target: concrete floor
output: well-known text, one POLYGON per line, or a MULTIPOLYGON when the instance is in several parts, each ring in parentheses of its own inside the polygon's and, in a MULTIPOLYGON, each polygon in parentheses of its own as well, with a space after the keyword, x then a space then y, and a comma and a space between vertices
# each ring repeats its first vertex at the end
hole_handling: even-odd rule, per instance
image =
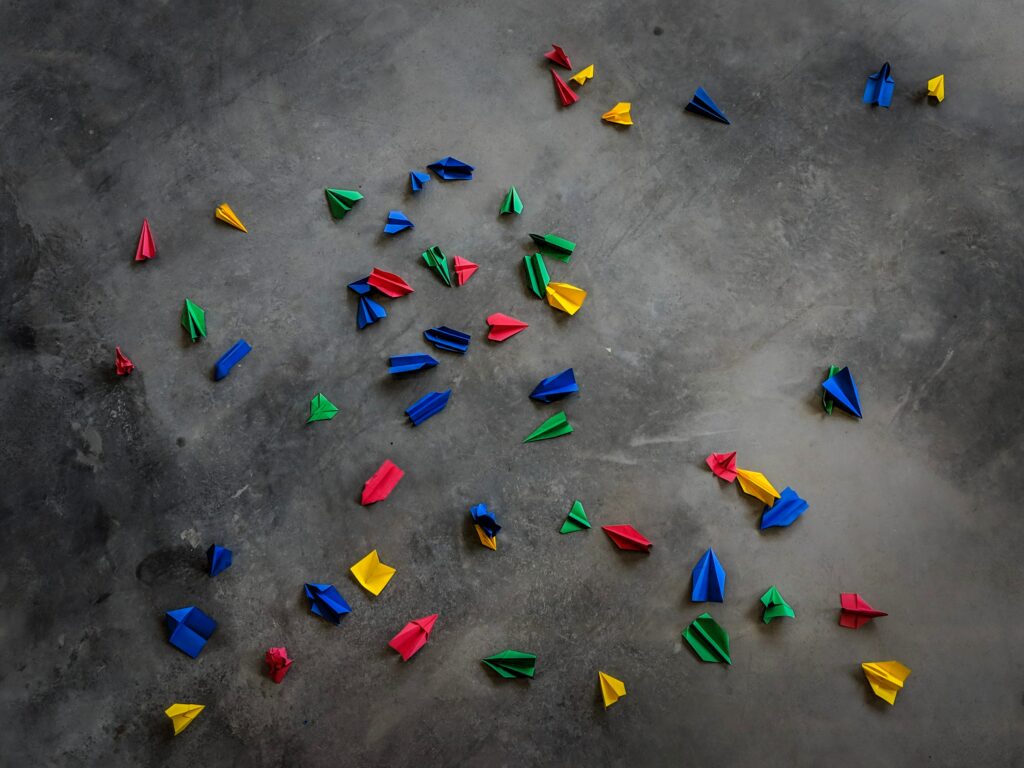
POLYGON ((1022 566, 1022 116, 1021 3, 909 2, 678 3, 414 2, 84 3, 41 0, 0 9, 0 302, 2 366, 2 712, 0 751, 10 765, 85 766, 1024 765, 1024 570, 1022 566), (728 569, 727 602, 709 609, 732 636, 734 666, 700 664, 679 634, 707 606, 689 603, 689 570, 709 545, 728 569), (760 534, 756 504, 701 466, 711 450, 739 450, 740 462, 800 491, 811 508, 792 528, 760 534), (576 258, 551 272, 590 291, 577 317, 560 316, 525 292, 521 268, 530 233, 552 230, 579 241, 576 258), (469 354, 405 382, 385 376, 388 354, 426 351, 421 330, 443 323, 475 334, 469 354), (376 266, 399 272, 417 288, 378 325, 358 333, 348 284, 376 266), (572 365, 583 391, 566 405, 574 435, 526 446, 519 441, 553 410, 525 397, 540 378, 572 365), (162 613, 194 602, 220 623, 210 645, 194 662, 167 645, 162 613), (556 531, 577 496, 595 524, 632 523, 656 544, 649 557, 617 552, 599 530, 563 537, 556 531), (598 72, 571 109, 558 109, 542 54, 553 41, 598 72), (829 363, 849 364, 861 388, 865 420, 821 414, 818 385, 829 363), (477 166, 476 179, 407 196, 407 173, 450 153, 477 166), (434 242, 482 265, 467 287, 446 289, 418 261, 434 242), (304 581, 333 581, 354 607, 339 629, 309 615, 300 593, 304 581), (859 662, 894 658, 914 669, 894 708, 871 696, 859 662), (384 644, 409 618, 440 613, 430 644, 406 665, 384 644), (346 569, 374 547, 399 573, 377 600, 353 584, 346 569), (539 654, 536 680, 500 682, 478 660, 508 647, 539 654), (890 615, 854 632, 836 626, 839 591, 857 591, 890 615), (385 457, 408 472, 386 503, 359 507, 361 485, 385 457), (898 86, 891 111, 861 104, 864 77, 888 59, 898 86), (496 554, 475 543, 466 509, 483 500, 505 525, 496 554), (447 411, 413 430, 402 410, 426 390, 454 389, 447 411), (501 346, 485 341, 484 316, 498 310, 529 321, 530 330, 501 346), (210 337, 193 346, 177 323, 185 295, 207 308, 210 337), (327 216, 324 186, 359 188, 367 197, 343 223, 327 216), (212 362, 241 336, 255 349, 225 382, 211 381, 212 362), (727 128, 681 110, 702 84, 734 122, 727 128), (775 583, 798 617, 763 626, 757 597, 775 583), (176 739, 161 711, 174 701, 206 703, 206 712, 176 739), (297 661, 282 686, 265 677, 263 651, 283 643, 297 661), (625 680, 629 696, 605 713, 596 699, 599 668, 625 680), (212 581, 204 573, 205 549, 215 541, 235 550, 235 566, 212 581), (142 266, 131 262, 141 217, 149 216, 160 255, 142 266), (320 389, 342 408, 334 422, 306 425, 307 402, 320 389), (390 240, 379 234, 388 208, 404 209, 417 228, 390 240), (597 119, 618 100, 633 101, 635 126, 620 130, 597 119), (247 236, 214 222, 212 209, 227 200, 251 229, 247 236), (495 215, 509 183, 517 185, 527 208, 519 219, 495 215), (945 72, 947 102, 923 101, 924 81, 945 72), (115 343, 139 365, 127 380, 112 375, 115 343))

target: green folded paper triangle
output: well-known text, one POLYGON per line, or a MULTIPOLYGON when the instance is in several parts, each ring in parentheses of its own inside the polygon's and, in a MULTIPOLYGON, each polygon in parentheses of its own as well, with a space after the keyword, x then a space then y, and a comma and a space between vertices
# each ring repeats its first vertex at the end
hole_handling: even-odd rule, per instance
POLYGON ((564 534, 582 531, 591 527, 582 504, 579 500, 575 500, 569 513, 560 530, 560 534, 564 534))
MULTIPOLYGON (((834 404, 834 398, 825 390, 823 390, 822 397, 822 404, 823 408, 828 415, 832 415, 834 404)), ((834 365, 830 365, 826 378, 826 380, 831 378, 840 370, 839 366, 834 365)))
POLYGON ((710 614, 705 612, 696 619, 683 631, 682 636, 702 661, 716 663, 724 662, 731 665, 731 660, 729 654, 729 638, 727 632, 712 618, 710 614))
POLYGON ((523 205, 515 186, 510 186, 509 190, 505 198, 500 211, 501 215, 512 213, 518 215, 522 213, 523 205))
POLYGON ((555 234, 550 234, 540 235, 531 233, 530 236, 539 247, 542 253, 554 256, 567 263, 569 262, 576 246, 574 242, 570 241, 555 234))
POLYGON ((546 295, 546 286, 551 281, 542 256, 540 253, 524 256, 524 262, 531 291, 539 298, 543 299, 546 295))
POLYGON ((332 420, 337 413, 339 409, 332 403, 321 393, 317 393, 310 402, 310 415, 306 423, 324 420, 332 420))
POLYGON ((194 303, 189 299, 185 297, 184 304, 181 316, 181 324, 188 332, 192 341, 195 342, 200 336, 205 337, 207 336, 205 317, 205 311, 201 307, 194 303))
POLYGON ((499 674, 503 678, 508 679, 523 677, 534 678, 537 655, 513 650, 507 650, 483 659, 483 663, 499 674))
POLYGON ((776 618, 787 617, 794 618, 795 614, 793 610, 781 595, 775 586, 771 586, 759 599, 764 607, 763 621, 766 625, 776 618))
POLYGON ((423 252, 422 256, 425 262, 439 277, 446 286, 451 286, 451 277, 446 257, 439 246, 434 245, 423 252))
POLYGON ((349 212, 357 201, 363 199, 363 195, 357 191, 326 188, 325 194, 332 216, 336 219, 343 219, 345 215, 349 212))
POLYGON ((528 436, 523 441, 524 443, 554 438, 568 434, 573 431, 573 427, 569 424, 565 412, 560 412, 546 420, 528 436))

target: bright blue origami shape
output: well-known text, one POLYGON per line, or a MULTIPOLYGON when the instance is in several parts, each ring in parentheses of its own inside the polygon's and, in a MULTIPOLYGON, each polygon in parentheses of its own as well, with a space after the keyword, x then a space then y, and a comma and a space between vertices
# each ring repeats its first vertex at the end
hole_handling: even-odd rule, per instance
POLYGON ((253 349, 244 339, 240 339, 222 356, 216 362, 215 367, 214 378, 218 381, 227 377, 231 369, 247 355, 253 349))
POLYGON ((406 355, 392 356, 389 359, 389 366, 388 373, 392 375, 396 375, 415 372, 437 366, 439 362, 431 356, 426 354, 410 354, 406 355))
POLYGON ((548 403, 561 399, 580 390, 575 380, 573 368, 569 368, 557 374, 545 378, 538 384, 530 395, 530 398, 548 403))
POLYGON ((823 389, 831 396, 839 407, 858 418, 862 418, 862 410, 856 385, 848 367, 845 367, 831 377, 825 380, 822 384, 823 389))
POLYGON ((357 310, 357 325, 360 330, 386 317, 387 315, 386 310, 379 304, 365 295, 359 296, 359 302, 357 310))
POLYGON ((310 602, 310 609, 312 613, 336 625, 340 624, 341 617, 352 610, 345 600, 333 585, 328 584, 306 583, 304 587, 305 593, 310 602))
POLYGON ((724 602, 726 575, 725 571, 714 552, 709 547, 692 571, 692 584, 691 601, 696 602, 712 601, 717 602, 724 602))
POLYGON ((407 408, 405 412, 412 421, 414 426, 418 426, 422 422, 443 410, 446 406, 451 394, 450 389, 443 392, 433 392, 428 394, 407 408))
POLYGON ((170 632, 169 641, 172 645, 191 657, 196 658, 202 650, 216 628, 217 624, 213 619, 194 606, 183 608, 166 612, 166 623, 170 632))
POLYGON ((372 291, 372 287, 368 284, 369 277, 366 277, 348 284, 348 288, 361 296, 366 296, 372 291))
POLYGON ((427 174, 414 171, 409 173, 411 193, 416 193, 421 191, 430 178, 428 174, 427 174))
POLYGON ((209 568, 209 575, 212 577, 219 574, 232 565, 232 551, 219 545, 213 544, 207 552, 209 568))
POLYGON ((470 340, 470 335, 445 326, 440 326, 424 331, 424 337, 438 349, 463 354, 467 352, 470 340))
POLYGON ((450 156, 449 156, 427 166, 431 170, 440 178, 445 181, 452 180, 471 180, 474 169, 474 167, 460 161, 450 156))
POLYGON ((395 234, 409 228, 413 228, 414 224, 401 211, 391 210, 388 214, 384 230, 384 234, 395 234))
POLYGON ((479 504, 472 507, 470 511, 473 522, 477 525, 490 537, 494 538, 501 529, 493 512, 490 512, 485 504, 479 504))
POLYGON ((782 492, 780 498, 776 500, 774 505, 770 507, 766 506, 763 511, 760 526, 761 530, 771 527, 788 527, 808 509, 808 503, 804 500, 790 487, 786 487, 782 492))
POLYGON ((868 76, 863 97, 864 103, 889 108, 891 103, 895 84, 891 72, 891 65, 886 61, 879 71, 868 76))
POLYGON ((732 124, 702 87, 698 87, 691 101, 686 105, 685 110, 689 111, 726 124, 732 124))

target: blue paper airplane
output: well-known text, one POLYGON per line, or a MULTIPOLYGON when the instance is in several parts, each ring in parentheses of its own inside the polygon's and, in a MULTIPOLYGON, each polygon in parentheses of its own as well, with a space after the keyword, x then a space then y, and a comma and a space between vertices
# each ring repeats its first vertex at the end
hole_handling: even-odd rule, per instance
POLYGON ((471 180, 474 169, 475 168, 450 156, 449 156, 427 166, 431 170, 442 180, 471 180))
POLYGON ((834 400, 837 406, 858 418, 862 418, 862 411, 856 384, 847 366, 823 382, 822 387, 834 400))
POLYGON ((413 228, 414 224, 401 211, 395 210, 391 210, 388 214, 386 223, 384 229, 384 234, 395 234, 409 228, 413 228))
POLYGON ((686 110, 726 124, 732 124, 702 87, 698 87, 692 99, 685 107, 686 110))
POLYGON ((580 390, 575 380, 573 368, 569 368, 557 374, 545 378, 538 384, 530 395, 530 398, 549 403, 561 399, 580 390))
POLYGON ((209 575, 212 577, 219 574, 232 565, 232 551, 226 548, 215 544, 210 547, 207 553, 209 568, 209 575))
POLYGON ((365 295, 359 296, 359 302, 357 310, 357 323, 359 330, 382 319, 387 316, 386 310, 379 304, 365 295))
POLYGON ((238 363, 250 352, 252 348, 244 339, 240 339, 223 355, 218 359, 215 365, 214 377, 217 382, 227 377, 233 367, 238 363))
POLYGON ((763 511, 760 526, 761 530, 771 527, 786 527, 790 525, 806 511, 809 505, 792 488, 786 487, 782 492, 780 498, 770 507, 766 506, 763 511))
POLYGON ((880 106, 886 108, 890 107, 895 84, 891 72, 891 65, 886 61, 877 73, 869 75, 866 84, 862 101, 867 104, 880 106))
POLYGON ((412 421, 415 427, 427 419, 443 410, 446 406, 451 394, 450 389, 443 392, 432 392, 423 397, 408 407, 405 412, 412 421))
POLYGON ((691 601, 696 602, 712 601, 717 602, 724 602, 726 575, 725 571, 714 552, 709 547, 692 571, 692 584, 691 601))
POLYGON ((479 504, 472 507, 470 511, 473 522, 481 528, 488 536, 493 538, 501 529, 493 512, 490 512, 485 504, 479 504))
POLYGON ((305 583, 304 588, 305 594, 310 602, 310 609, 312 613, 336 625, 340 624, 341 617, 352 610, 343 597, 332 584, 305 583))
POLYGON ((348 284, 348 288, 361 296, 366 296, 372 291, 372 287, 368 284, 369 277, 366 277, 348 284))
POLYGON ((202 650, 216 628, 217 624, 213 619, 194 606, 183 608, 166 612, 166 623, 170 634, 168 639, 171 644, 191 657, 196 658, 202 650))
POLYGON ((409 173, 411 193, 416 193, 421 191, 430 178, 429 175, 424 173, 414 171, 409 173))
POLYGON ((392 356, 389 359, 389 366, 388 373, 392 375, 396 375, 415 372, 437 366, 439 362, 431 356, 426 354, 410 354, 406 355, 392 356))
POLYGON ((440 326, 424 331, 424 336, 426 340, 434 345, 437 349, 445 351, 456 352, 462 354, 467 352, 470 340, 470 335, 450 328, 446 326, 440 326))

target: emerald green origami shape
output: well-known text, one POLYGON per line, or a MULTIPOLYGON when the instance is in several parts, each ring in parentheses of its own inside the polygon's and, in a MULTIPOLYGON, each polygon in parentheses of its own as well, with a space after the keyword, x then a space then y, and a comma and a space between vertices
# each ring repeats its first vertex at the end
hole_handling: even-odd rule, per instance
POLYGON ((343 219, 346 214, 350 211, 357 201, 363 199, 363 195, 357 191, 326 188, 325 194, 332 216, 336 219, 343 219))
POLYGON ((540 253, 524 256, 524 263, 531 290, 537 297, 543 299, 546 295, 546 286, 551 281, 542 256, 540 253))
MULTIPOLYGON (((823 389, 822 394, 822 404, 823 408, 828 415, 831 415, 834 407, 834 399, 827 391, 823 389)), ((840 368, 835 365, 830 365, 826 378, 826 380, 831 379, 835 374, 839 372, 840 368)))
POLYGON ((483 659, 483 663, 499 674, 502 678, 509 679, 523 677, 534 678, 537 655, 513 650, 505 650, 505 651, 483 659))
POLYGON ((193 342, 197 341, 200 336, 205 337, 207 336, 205 317, 205 312, 201 307, 194 303, 189 299, 185 297, 183 310, 181 316, 181 324, 188 332, 193 342))
POLYGON ((324 420, 332 420, 337 413, 339 409, 332 403, 321 393, 317 393, 310 402, 310 415, 306 423, 324 420))
POLYGON ((759 599, 764 607, 763 621, 766 625, 776 618, 787 617, 794 618, 795 614, 793 610, 780 594, 775 586, 771 586, 759 599))
POLYGON ((530 237, 536 242, 543 253, 555 256, 568 264, 575 248, 576 244, 573 242, 554 234, 539 235, 530 233, 530 237))
POLYGON ((582 531, 586 529, 590 529, 591 525, 587 517, 582 504, 579 500, 575 500, 569 513, 560 530, 560 534, 564 534, 582 531))
POLYGON ((523 440, 524 443, 554 438, 568 434, 573 431, 573 427, 569 424, 565 412, 560 412, 546 420, 535 430, 523 440))
POLYGON ((683 637, 701 660, 714 663, 724 662, 731 665, 731 660, 729 656, 729 638, 727 632, 712 618, 710 614, 705 612, 692 622, 682 634, 683 637))
POLYGON ((518 215, 522 213, 523 209, 523 205, 515 186, 510 186, 509 190, 505 198, 500 211, 501 215, 512 213, 518 215))
POLYGON ((434 245, 423 252, 422 256, 425 262, 439 277, 446 286, 451 286, 451 277, 446 257, 439 246, 434 245))

